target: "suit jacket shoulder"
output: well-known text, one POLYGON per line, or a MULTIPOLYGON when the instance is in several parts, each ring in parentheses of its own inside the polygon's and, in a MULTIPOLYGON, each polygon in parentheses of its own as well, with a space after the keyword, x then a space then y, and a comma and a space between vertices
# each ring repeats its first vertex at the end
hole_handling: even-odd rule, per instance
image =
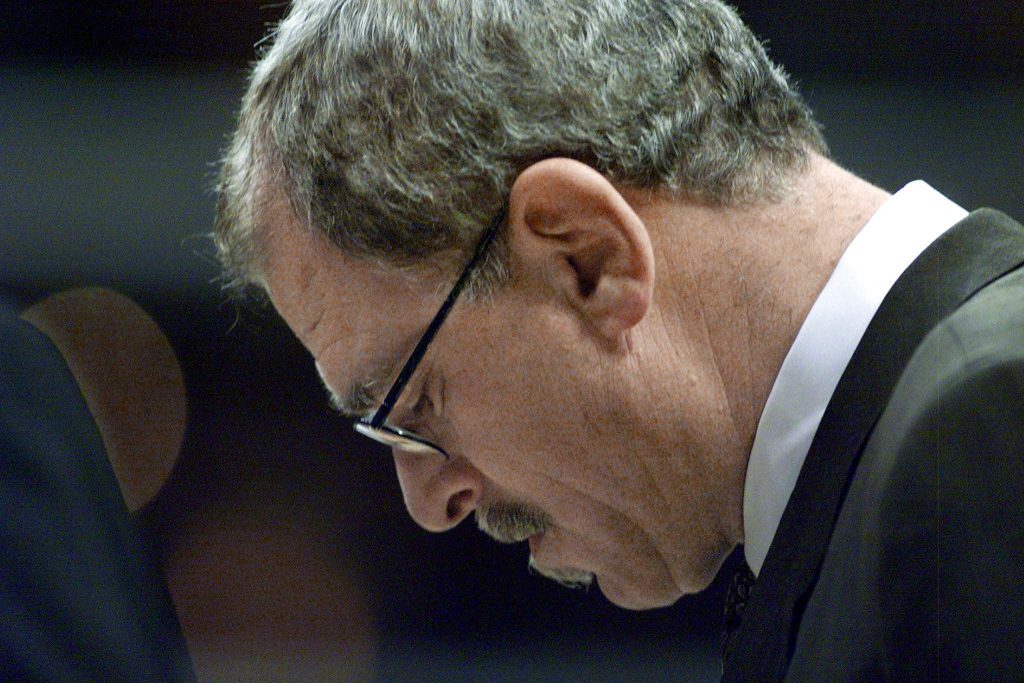
POLYGON ((927 335, 903 373, 888 405, 867 443, 834 530, 815 590, 806 607, 788 674, 794 680, 1012 680, 1024 664, 1019 647, 1024 631, 1024 602, 1018 592, 1024 578, 1024 270, 1018 270, 982 290, 927 335))
POLYGON ((978 595, 956 594, 957 587, 977 566, 956 566, 961 548, 982 550, 983 563, 1005 551, 1007 538, 993 546, 991 534, 976 536, 977 548, 965 542, 984 518, 993 530, 991 515, 1003 509, 977 500, 1018 498, 1015 453, 1020 453, 1020 331, 1024 250, 1024 228, 1000 213, 984 210, 975 212, 932 244, 903 274, 886 297, 855 352, 824 415, 755 586, 723 678, 727 681, 930 679, 948 664, 951 676, 977 641, 964 639, 968 622, 961 604, 991 593, 993 575, 980 572, 973 579, 978 595), (1007 490, 990 496, 962 469, 968 466, 1007 490), (1000 472, 985 458, 994 459, 1007 468, 1000 472), (938 551, 955 560, 939 562, 938 551))

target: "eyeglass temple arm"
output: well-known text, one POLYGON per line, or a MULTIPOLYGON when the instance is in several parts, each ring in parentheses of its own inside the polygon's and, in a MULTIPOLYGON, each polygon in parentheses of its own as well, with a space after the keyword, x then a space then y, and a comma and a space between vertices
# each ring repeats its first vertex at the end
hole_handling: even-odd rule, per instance
POLYGON ((405 363, 391 388, 378 409, 369 420, 371 427, 378 428, 385 422, 410 377, 414 371, 448 315, 460 293, 472 276, 488 247, 496 235, 507 213, 507 205, 503 205, 497 216, 479 240, 473 255, 432 321, 405 363))

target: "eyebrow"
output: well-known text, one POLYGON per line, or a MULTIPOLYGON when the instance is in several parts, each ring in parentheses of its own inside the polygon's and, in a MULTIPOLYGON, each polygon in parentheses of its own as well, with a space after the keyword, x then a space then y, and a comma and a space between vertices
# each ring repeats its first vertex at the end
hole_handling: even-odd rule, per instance
POLYGON ((385 394, 390 385, 390 381, 404 362, 406 356, 399 354, 388 357, 383 357, 370 364, 369 369, 358 379, 354 380, 343 394, 336 393, 325 381, 324 385, 328 393, 330 405, 343 416, 350 419, 358 419, 367 416, 375 411, 383 400, 385 394))
POLYGON ((373 412, 379 405, 386 387, 386 379, 391 373, 382 367, 375 370, 364 378, 353 382, 344 394, 336 393, 330 386, 325 384, 328 393, 331 406, 342 415, 350 419, 358 419, 366 416, 373 412))
POLYGON ((359 419, 373 412, 378 404, 374 389, 378 384, 373 380, 355 382, 344 397, 336 393, 329 387, 325 385, 329 396, 330 405, 343 416, 350 419, 359 419))

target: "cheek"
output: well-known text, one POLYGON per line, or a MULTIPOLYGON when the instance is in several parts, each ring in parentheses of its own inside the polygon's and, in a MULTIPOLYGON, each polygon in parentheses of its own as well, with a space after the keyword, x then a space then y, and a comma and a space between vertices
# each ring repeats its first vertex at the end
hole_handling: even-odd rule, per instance
POLYGON ((492 367, 483 372, 463 372, 452 377, 446 389, 446 410, 456 449, 489 477, 506 486, 521 490, 528 479, 534 487, 571 476, 576 454, 593 450, 584 443, 577 403, 543 374, 537 366, 518 364, 510 367, 492 367))
POLYGON ((466 386, 466 401, 461 410, 453 410, 454 454, 464 458, 492 484, 492 495, 538 506, 553 517, 559 525, 571 529, 581 537, 590 538, 592 547, 612 541, 619 546, 634 543, 628 539, 646 536, 631 522, 647 517, 645 487, 649 485, 628 449, 615 450, 607 437, 595 432, 578 411, 579 405, 556 391, 545 396, 543 391, 534 389, 507 401, 508 385, 491 379, 466 386))
POLYGON ((552 439, 559 439, 565 425, 562 418, 566 408, 564 387, 551 367, 548 357, 525 339, 513 336, 507 330, 499 330, 477 339, 471 352, 465 352, 452 360, 445 372, 445 413, 459 446, 468 453, 485 453, 493 449, 510 450, 524 454, 546 447, 552 439))
POLYGON ((563 502, 579 510, 585 497, 631 505, 642 498, 639 494, 641 468, 636 467, 636 446, 631 427, 623 429, 618 422, 630 423, 630 416, 618 415, 614 405, 615 387, 606 386, 610 375, 602 370, 600 359, 576 329, 549 311, 521 307, 525 312, 520 321, 510 317, 495 322, 493 317, 477 324, 473 339, 464 341, 462 354, 445 358, 445 416, 454 453, 466 458, 499 488, 526 501, 545 506, 563 502))

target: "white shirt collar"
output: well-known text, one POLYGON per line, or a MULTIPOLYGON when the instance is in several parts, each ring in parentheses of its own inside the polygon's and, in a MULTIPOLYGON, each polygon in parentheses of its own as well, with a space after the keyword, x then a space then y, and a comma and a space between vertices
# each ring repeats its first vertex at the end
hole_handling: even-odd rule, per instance
POLYGON ((914 181, 887 200, 850 243, 810 311, 784 361, 763 410, 752 447, 746 474, 743 506, 746 560, 756 576, 760 570, 827 404, 858 343, 886 294, 905 269, 939 236, 966 216, 967 212, 921 181, 914 181))

